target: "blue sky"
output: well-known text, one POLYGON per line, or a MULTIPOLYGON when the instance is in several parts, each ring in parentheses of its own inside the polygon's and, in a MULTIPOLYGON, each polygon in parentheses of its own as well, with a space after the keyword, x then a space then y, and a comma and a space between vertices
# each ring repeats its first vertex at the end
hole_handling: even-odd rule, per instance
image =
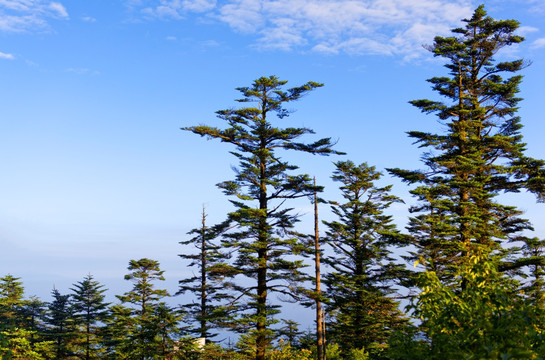
MULTIPOLYGON (((0 168, 0 276, 8 273, 22 277, 29 295, 36 294, 47 301, 53 285, 63 292, 90 272, 117 295, 131 287, 122 280, 129 260, 147 257, 159 260, 166 273, 165 287, 175 293, 177 281, 189 272, 175 255, 183 250, 177 242, 186 238, 185 232, 198 225, 202 203, 206 205, 210 223, 221 220, 230 206, 215 184, 233 177, 231 165, 236 165, 227 145, 201 139, 178 128, 204 123, 221 127, 213 112, 235 106, 236 87, 249 85, 256 78, 275 74, 294 87, 310 80, 326 84, 293 105, 292 116, 277 123, 281 126, 305 126, 315 129, 316 137, 331 137, 338 140, 337 148, 348 153, 344 158, 285 155, 327 187, 326 197, 339 198, 330 178, 334 160, 350 159, 358 163, 365 161, 382 169, 389 167, 419 168, 420 153, 404 133, 409 130, 441 130, 434 117, 421 114, 407 101, 427 97, 436 98, 425 79, 445 74, 440 62, 420 46, 431 42, 435 35, 445 35, 480 3, 472 1, 411 0, 166 0, 86 1, 0 0, 0 168)), ((543 104, 545 72, 545 3, 540 0, 486 1, 486 9, 494 19, 518 19, 526 42, 503 52, 502 58, 525 58, 533 62, 523 73, 521 113, 529 155, 545 159, 543 104)), ((544 237, 543 207, 524 194, 506 200, 521 206, 536 226, 536 236, 544 237)), ((409 199, 406 186, 386 176, 384 183, 394 183, 394 191, 408 202, 392 210, 401 226, 406 220, 409 199)), ((302 202, 293 205, 303 214, 303 227, 310 216, 310 205, 302 202)))

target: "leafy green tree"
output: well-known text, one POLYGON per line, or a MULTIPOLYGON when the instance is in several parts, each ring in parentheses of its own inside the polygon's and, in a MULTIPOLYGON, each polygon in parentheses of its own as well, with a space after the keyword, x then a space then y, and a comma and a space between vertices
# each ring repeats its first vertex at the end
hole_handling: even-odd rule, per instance
POLYGON ((346 356, 354 349, 363 349, 371 352, 372 358, 380 358, 391 332, 405 323, 402 313, 398 309, 398 303, 391 298, 393 281, 402 274, 402 268, 395 264, 389 246, 400 246, 402 238, 392 221, 392 217, 383 213, 393 204, 402 201, 390 193, 391 186, 380 187, 374 184, 382 177, 374 168, 366 164, 356 165, 350 161, 335 162, 336 169, 332 177, 334 181, 342 183, 340 187, 345 202, 341 204, 332 201, 332 210, 338 220, 324 223, 328 226, 326 241, 333 249, 336 256, 325 257, 324 262, 333 269, 325 276, 324 282, 327 286, 329 312, 334 314, 334 320, 329 323, 328 338, 338 342, 346 356))
POLYGON ((290 296, 292 290, 290 283, 296 282, 301 275, 302 262, 291 258, 297 240, 288 235, 298 217, 282 204, 289 200, 311 195, 315 188, 307 175, 290 175, 298 167, 280 159, 278 150, 291 150, 324 155, 335 153, 328 137, 309 144, 298 142, 299 137, 313 133, 309 128, 279 128, 272 126, 272 114, 282 119, 290 115, 285 106, 323 84, 309 82, 299 87, 283 90, 286 82, 272 76, 256 79, 251 86, 238 88, 243 97, 237 101, 243 103, 255 103, 256 106, 217 111, 218 117, 226 122, 227 127, 223 129, 203 125, 183 128, 196 134, 228 143, 236 148, 231 153, 240 161, 234 180, 218 184, 226 195, 234 196, 236 200, 230 200, 237 209, 229 215, 229 220, 238 225, 238 229, 224 236, 224 246, 238 251, 233 266, 233 273, 252 279, 255 285, 233 281, 231 287, 248 300, 239 308, 246 313, 237 320, 237 326, 246 329, 254 327, 256 343, 256 360, 264 360, 267 346, 271 335, 270 325, 272 315, 278 311, 268 302, 269 294, 277 292, 290 296))
POLYGON ((87 360, 100 358, 102 337, 101 332, 103 324, 109 314, 108 308, 109 304, 105 302, 105 294, 106 290, 103 285, 93 279, 92 275, 87 275, 83 280, 73 285, 72 292, 72 306, 74 321, 77 328, 76 332, 81 338, 76 350, 80 357, 87 360))
POLYGON ((54 355, 54 349, 53 342, 46 341, 32 342, 31 339, 35 336, 35 332, 21 328, 12 329, 0 331, 0 357, 5 360, 12 359, 39 360, 52 359, 54 355))
POLYGON ((230 297, 224 290, 224 285, 222 281, 225 276, 225 271, 230 269, 225 263, 226 257, 220 250, 220 246, 213 242, 225 229, 228 224, 222 224, 212 227, 206 225, 206 214, 203 206, 201 227, 192 230, 188 233, 195 236, 188 240, 179 242, 185 246, 192 245, 199 251, 195 253, 184 253, 178 255, 185 260, 190 260, 189 267, 197 267, 198 273, 191 277, 179 281, 179 290, 176 295, 193 293, 198 301, 183 305, 183 309, 187 311, 188 320, 195 321, 199 324, 198 328, 189 331, 196 334, 203 338, 210 338, 218 335, 211 332, 212 328, 216 327, 226 316, 223 305, 230 297))
POLYGON ((520 293, 519 283, 511 275, 525 266, 543 262, 542 258, 521 256, 518 248, 506 243, 524 240, 523 231, 532 229, 530 223, 520 217, 521 213, 516 207, 498 203, 498 194, 530 191, 542 202, 545 198, 545 162, 527 157, 520 130, 522 126, 516 113, 520 99, 517 95, 522 76, 509 74, 522 70, 526 65, 523 60, 498 62, 493 58, 504 48, 524 40, 513 32, 520 26, 516 20, 495 20, 487 16, 483 6, 479 6, 461 28, 452 29, 453 37, 437 37, 429 50, 436 56, 444 58, 450 75, 428 80, 447 101, 417 100, 410 102, 426 113, 435 113, 448 130, 443 134, 412 131, 408 134, 422 147, 430 150, 422 157, 427 170, 415 171, 396 169, 389 170, 407 182, 420 184, 412 192, 421 202, 410 210, 418 215, 411 218, 409 229, 418 249, 414 259, 422 265, 424 270, 417 276, 421 293, 415 300, 414 313, 421 318, 426 342, 417 342, 420 350, 424 346, 427 358, 457 359, 462 358, 534 358, 542 348, 535 319, 540 317, 520 293))
MULTIPOLYGON (((458 286, 449 286, 441 282, 434 272, 427 271, 420 274, 419 284, 422 289, 413 308, 415 316, 422 319, 421 327, 430 341, 422 352, 422 343, 414 341, 413 346, 420 350, 420 359, 540 359, 545 348, 543 327, 534 326, 545 314, 542 308, 534 306, 522 296, 518 296, 510 281, 498 269, 497 260, 484 253, 472 255, 469 261, 463 263, 454 275, 458 286), (462 287, 464 281, 464 291, 454 290, 462 287)), ((402 356, 393 358, 408 359, 406 353, 402 356)), ((412 355, 417 352, 411 350, 412 355)))

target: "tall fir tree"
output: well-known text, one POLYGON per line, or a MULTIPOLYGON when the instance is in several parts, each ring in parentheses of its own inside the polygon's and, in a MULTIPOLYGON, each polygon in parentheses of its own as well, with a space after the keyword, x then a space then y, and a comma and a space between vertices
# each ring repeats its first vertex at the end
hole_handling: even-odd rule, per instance
POLYGON ((158 280, 163 281, 165 280, 163 275, 164 271, 160 269, 159 261, 143 258, 139 260, 130 260, 128 268, 131 272, 123 277, 127 280, 133 282, 133 288, 123 295, 116 295, 123 303, 129 303, 134 305, 136 313, 140 318, 144 318, 150 314, 152 307, 162 299, 170 294, 164 289, 156 289, 154 282, 158 280))
POLYGON ((180 244, 185 246, 192 245, 199 251, 195 253, 185 253, 179 254, 180 258, 191 261, 188 266, 197 268, 199 273, 179 281, 179 289, 176 295, 180 295, 193 292, 198 302, 193 301, 182 306, 188 315, 186 321, 194 321, 198 323, 198 327, 191 329, 190 332, 197 334, 202 338, 210 338, 216 336, 211 330, 216 327, 227 317, 224 305, 227 300, 231 298, 225 290, 222 280, 225 276, 225 271, 229 271, 226 261, 226 256, 220 250, 220 245, 214 242, 226 228, 228 224, 222 224, 212 227, 207 226, 206 221, 207 216, 203 205, 201 227, 191 230, 188 234, 194 236, 186 241, 181 241, 180 244))
MULTIPOLYGON (((158 261, 146 258, 136 260, 130 260, 128 268, 131 272, 125 276, 125 280, 133 281, 133 288, 129 291, 122 295, 115 295, 124 303, 128 303, 134 305, 131 315, 134 319, 118 319, 118 325, 126 324, 133 326, 130 330, 130 337, 128 337, 118 345, 123 349, 131 348, 129 358, 140 359, 149 359, 156 355, 157 351, 161 341, 157 321, 157 307, 163 303, 162 300, 169 295, 166 290, 156 288, 154 282, 157 281, 164 281, 163 270, 160 269, 160 265, 158 261), (127 345, 126 341, 133 342, 127 345)), ((128 314, 124 307, 118 307, 119 315, 124 316, 128 314)))
POLYGON ((335 153, 330 139, 325 138, 311 144, 302 143, 297 141, 301 136, 314 133, 309 128, 278 128, 273 126, 271 117, 275 115, 282 120, 290 114, 285 105, 297 100, 310 91, 323 85, 311 81, 299 87, 283 90, 286 81, 281 81, 275 76, 257 78, 251 86, 238 88, 243 97, 237 101, 243 103, 255 103, 256 106, 217 111, 218 117, 227 123, 227 127, 223 129, 207 126, 196 126, 183 128, 196 134, 228 143, 236 148, 231 153, 240 161, 235 180, 223 182, 219 186, 227 196, 234 196, 237 200, 230 200, 237 209, 228 216, 231 221, 239 225, 238 230, 224 237, 224 245, 239 252, 233 265, 235 272, 254 281, 254 286, 235 282, 231 286, 249 300, 240 308, 245 311, 245 315, 238 319, 238 325, 244 328, 253 327, 256 341, 256 360, 263 360, 271 332, 269 327, 272 315, 278 311, 270 304, 269 296, 273 291, 291 295, 290 282, 297 281, 300 275, 301 261, 290 259, 296 240, 287 234, 298 217, 283 205, 286 201, 311 194, 314 188, 308 175, 290 175, 298 167, 280 159, 278 150, 291 150, 324 155, 335 153))
POLYGON ((63 295, 57 289, 53 289, 51 295, 52 293, 53 300, 48 304, 48 308, 44 319, 47 329, 45 334, 47 339, 54 342, 55 359, 65 359, 70 358, 73 354, 73 344, 75 328, 73 313, 69 294, 63 295))
POLYGON ((514 207, 498 203, 496 199, 499 193, 527 190, 537 195, 539 200, 543 200, 545 195, 545 170, 543 161, 524 156, 525 146, 522 142, 520 118, 516 116, 517 104, 521 99, 516 96, 522 76, 516 75, 503 80, 501 74, 519 72, 526 65, 523 60, 496 62, 494 56, 503 48, 523 41, 523 37, 513 34, 520 24, 514 20, 494 20, 486 15, 484 7, 480 5, 470 19, 466 19, 464 28, 453 29, 454 37, 436 37, 433 45, 428 48, 436 56, 444 58, 448 61, 445 66, 449 71, 449 77, 435 77, 428 80, 439 94, 448 99, 451 103, 428 100, 416 100, 410 102, 424 113, 436 113, 438 117, 447 127, 446 134, 435 134, 411 130, 410 135, 420 147, 431 149, 422 158, 429 170, 413 171, 390 169, 392 173, 411 183, 421 183, 412 192, 421 202, 410 210, 420 214, 411 219, 410 229, 419 248, 418 255, 430 260, 425 263, 441 277, 449 272, 449 266, 457 266, 464 258, 470 258, 476 247, 490 252, 502 250, 501 242, 521 240, 521 231, 531 229, 529 222, 519 217, 521 212, 514 207))
POLYGON ((356 165, 350 161, 335 162, 336 168, 332 178, 339 183, 345 203, 332 202, 332 210, 337 220, 325 223, 328 229, 326 239, 327 243, 333 248, 335 255, 325 257, 324 262, 332 268, 323 279, 327 287, 326 295, 329 300, 328 312, 334 315, 329 322, 328 339, 338 343, 346 356, 354 349, 366 349, 374 360, 384 357, 388 339, 392 331, 401 327, 406 321, 398 308, 398 303, 391 297, 395 281, 403 271, 401 266, 395 263, 390 247, 403 245, 403 238, 396 229, 391 216, 384 213, 392 204, 403 201, 390 193, 392 185, 380 187, 375 184, 382 175, 367 164, 356 165))
POLYGON ((75 351, 80 358, 87 360, 101 358, 102 346, 102 327, 109 314, 108 308, 109 304, 105 302, 105 295, 106 289, 89 274, 81 281, 73 285, 71 297, 72 297, 72 304, 74 321, 77 328, 76 335, 79 337, 75 351))
POLYGON ((494 59, 500 50, 524 40, 514 33, 520 24, 514 20, 495 20, 487 16, 483 6, 479 6, 461 28, 452 29, 453 37, 437 37, 429 49, 435 56, 444 58, 450 75, 427 80, 446 101, 418 100, 410 102, 423 112, 436 114, 447 130, 443 135, 412 130, 409 134, 421 147, 431 150, 422 157, 427 170, 415 171, 391 169, 392 173, 411 183, 420 184, 412 192, 421 202, 410 210, 418 215, 411 218, 409 229, 418 249, 414 258, 424 266, 417 276, 421 291, 414 301, 414 314, 420 317, 422 330, 427 337, 425 358, 532 358, 543 349, 540 333, 544 328, 534 320, 540 317, 521 294, 519 284, 510 274, 524 266, 544 262, 542 257, 523 257, 509 242, 525 241, 524 230, 531 230, 530 222, 520 217, 522 212, 515 207, 501 204, 497 196, 503 193, 527 191, 536 195, 540 202, 545 199, 545 162, 525 156, 525 145, 522 141, 520 117, 516 116, 521 75, 501 77, 522 70, 527 64, 522 60, 498 62, 494 59))
POLYGON ((23 304, 23 299, 24 289, 22 283, 18 277, 8 274, 0 279, 0 330, 4 330, 17 327, 22 321, 20 314, 20 311, 23 304))

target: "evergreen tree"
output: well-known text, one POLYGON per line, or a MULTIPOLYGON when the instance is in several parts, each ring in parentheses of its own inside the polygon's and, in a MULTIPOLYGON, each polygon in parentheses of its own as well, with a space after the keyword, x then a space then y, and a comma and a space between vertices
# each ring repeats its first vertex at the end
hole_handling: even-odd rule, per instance
POLYGON ((380 358, 392 331, 402 326, 405 322, 396 302, 391 298, 393 279, 398 278, 402 270, 394 261, 389 246, 399 246, 402 238, 392 222, 392 217, 383 213, 394 203, 402 201, 390 193, 391 186, 378 187, 375 183, 380 179, 381 174, 366 164, 356 165, 350 161, 335 162, 336 168, 332 178, 342 184, 340 188, 346 202, 341 204, 332 201, 332 210, 338 219, 330 222, 324 222, 328 228, 326 241, 333 249, 336 255, 325 257, 324 262, 333 269, 324 277, 324 282, 327 286, 327 296, 329 300, 329 311, 335 318, 329 323, 328 338, 337 342, 346 355, 353 349, 364 349, 370 352, 373 358, 380 358))
POLYGON ((304 334, 299 329, 299 324, 292 320, 288 320, 282 319, 281 321, 284 325, 277 331, 278 335, 281 339, 285 339, 290 345, 295 347, 299 347, 299 338, 304 334))
POLYGON ((27 300, 23 298, 24 288, 20 279, 9 274, 4 277, 0 278, 0 355, 7 359, 15 358, 39 360, 49 358, 53 355, 53 343, 42 338, 44 328, 40 320, 44 313, 44 303, 35 298, 31 298, 27 300))
POLYGON ((116 295, 123 303, 129 303, 136 306, 136 312, 140 318, 145 318, 151 311, 153 305, 159 302, 164 297, 169 296, 167 291, 163 289, 155 289, 153 282, 157 280, 161 281, 165 280, 163 275, 164 271, 160 270, 160 266, 158 261, 145 258, 138 260, 130 260, 128 268, 132 273, 125 275, 125 279, 134 282, 133 289, 123 295, 116 295))
POLYGON ((516 192, 527 190, 537 195, 542 201, 545 194, 545 173, 543 161, 524 156, 525 145, 520 134, 521 124, 516 112, 520 98, 516 97, 522 77, 519 74, 503 80, 501 74, 517 72, 525 66, 524 60, 519 60, 496 63, 493 57, 504 47, 521 42, 523 38, 514 34, 520 23, 514 20, 496 21, 487 16, 481 5, 470 19, 464 20, 466 27, 454 29, 452 37, 436 37, 434 45, 428 48, 435 55, 446 59, 450 77, 435 77, 427 81, 433 84, 433 89, 448 99, 450 103, 428 100, 417 100, 410 102, 426 113, 435 113, 448 129, 446 135, 414 131, 408 133, 420 146, 432 150, 422 157, 429 170, 413 171, 394 169, 389 170, 407 182, 422 184, 411 192, 421 201, 419 205, 412 207, 411 211, 420 215, 412 218, 410 229, 419 248, 418 255, 428 259, 426 266, 437 273, 440 278, 451 272, 450 266, 458 266, 464 257, 469 258, 476 248, 486 248, 489 252, 502 250, 501 242, 520 240, 521 231, 531 229, 529 222, 519 217, 521 212, 514 207, 500 204, 495 199, 501 192, 516 192))
POLYGON ((17 327, 21 321, 20 312, 23 301, 23 297, 24 289, 20 280, 20 278, 15 277, 10 274, 0 278, 0 330, 1 330, 17 327))
POLYGON ((103 285, 93 279, 92 275, 87 275, 82 281, 73 285, 72 303, 75 325, 78 326, 77 334, 82 338, 79 342, 77 352, 82 359, 96 359, 100 358, 101 346, 101 327, 109 314, 108 309, 109 304, 104 301, 106 289, 103 289, 103 285))
POLYGON ((183 315, 181 311, 170 307, 163 302, 154 307, 152 315, 145 324, 146 331, 150 333, 150 339, 152 335, 153 337, 155 345, 154 356, 163 359, 171 359, 178 355, 185 345, 185 341, 180 341, 182 335, 179 324, 182 319, 183 315))
POLYGON ((390 170, 407 182, 420 184, 412 192, 421 202, 410 210, 418 215, 411 219, 409 228, 418 249, 415 255, 424 268, 417 276, 421 292, 414 302, 414 313, 422 319, 421 329, 427 337, 425 358, 457 359, 464 358, 532 358, 544 348, 536 318, 542 318, 520 293, 519 283, 510 275, 524 266, 543 263, 543 257, 521 258, 516 247, 506 246, 508 242, 525 240, 522 231, 531 229, 530 223, 520 217, 521 213, 516 207, 500 204, 497 199, 500 193, 527 191, 535 194, 541 202, 545 197, 545 162, 527 157, 522 139, 520 118, 516 115, 521 75, 515 75, 504 79, 505 74, 515 73, 526 67, 523 60, 497 62, 494 58, 501 49, 524 40, 514 33, 520 24, 514 20, 495 20, 487 16, 483 6, 479 6, 463 28, 452 29, 452 37, 437 37, 429 50, 436 56, 446 59, 449 76, 432 78, 433 89, 449 101, 416 100, 411 103, 426 113, 435 113, 446 126, 446 134, 437 134, 415 131, 408 132, 421 147, 430 149, 422 158, 428 169, 420 171, 390 170))
POLYGON ((325 155, 334 153, 330 139, 323 139, 311 144, 299 143, 297 139, 313 131, 307 128, 273 128, 270 115, 276 114, 281 120, 289 115, 286 105, 323 84, 312 82, 284 91, 283 86, 287 83, 274 76, 257 78, 251 86, 238 88, 244 97, 237 102, 248 103, 253 102, 256 106, 217 111, 218 117, 228 123, 225 129, 206 126, 196 126, 183 128, 196 134, 231 144, 236 148, 232 153, 240 162, 235 179, 218 184, 226 195, 237 197, 232 202, 237 209, 228 216, 230 220, 239 225, 238 230, 224 237, 226 246, 233 250, 238 250, 238 256, 234 263, 234 272, 254 280, 256 285, 250 286, 232 283, 233 288, 249 299, 241 308, 247 313, 237 321, 243 328, 254 327, 256 343, 256 360, 263 360, 271 332, 269 328, 271 317, 276 311, 268 301, 269 293, 276 292, 291 294, 291 288, 288 284, 297 280, 300 275, 301 262, 289 258, 296 240, 287 235, 296 220, 296 216, 283 206, 285 201, 303 196, 311 195, 314 188, 308 175, 290 175, 297 167, 280 159, 276 152, 280 150, 293 150, 325 155))
MULTIPOLYGON (((166 290, 155 288, 154 281, 164 281, 163 272, 161 269, 158 261, 145 258, 138 260, 130 260, 128 268, 131 272, 125 276, 125 279, 133 282, 134 284, 132 289, 123 295, 116 295, 123 303, 129 303, 135 306, 132 312, 133 319, 119 319, 121 324, 131 324, 133 327, 130 332, 131 337, 126 340, 132 341, 131 354, 129 358, 148 359, 156 355, 160 340, 155 323, 157 319, 154 314, 161 303, 161 300, 169 295, 166 290)), ((126 311, 122 308, 118 308, 120 315, 127 315, 126 311)), ((120 344, 126 348, 127 344, 120 344)))
POLYGON ((137 330, 137 320, 133 315, 133 309, 120 304, 116 304, 109 307, 110 314, 106 320, 106 324, 103 336, 105 348, 105 353, 104 358, 113 360, 122 359, 133 359, 138 357, 134 352, 138 350, 134 345, 135 333, 137 330))
POLYGON ((43 341, 39 342, 32 342, 33 335, 35 337, 35 332, 21 328, 15 328, 8 330, 0 331, 0 356, 4 359, 44 360, 54 358, 54 354, 52 342, 43 341))
POLYGON ((528 295, 531 302, 534 306, 545 309, 545 261, 542 260, 545 258, 545 241, 537 238, 526 238, 525 243, 522 249, 524 258, 529 260, 532 264, 530 266, 529 273, 525 274, 530 280, 525 284, 524 289, 525 293, 528 295))
POLYGON ((23 326, 27 329, 39 333, 44 333, 45 326, 43 323, 43 319, 45 315, 47 304, 35 296, 32 296, 28 299, 23 300, 20 311, 21 317, 23 322, 23 326))
POLYGON ((70 295, 62 295, 57 289, 53 289, 52 292, 53 301, 49 303, 45 319, 47 329, 45 334, 47 339, 54 342, 55 359, 64 359, 69 358, 72 354, 72 343, 74 336, 74 319, 70 299, 70 295))
POLYGON ((230 298, 224 290, 222 280, 225 276, 224 271, 229 268, 225 265, 226 256, 220 252, 219 246, 213 243, 220 233, 225 230, 227 224, 223 224, 213 227, 206 226, 206 214, 203 206, 201 227, 192 230, 188 233, 195 236, 188 240, 179 243, 183 245, 193 245, 199 252, 192 254, 178 254, 182 259, 191 260, 188 267, 197 267, 198 273, 191 277, 179 281, 179 290, 176 295, 188 293, 193 293, 198 301, 183 305, 190 319, 199 323, 199 327, 190 331, 205 339, 216 336, 210 330, 226 316, 222 303, 230 298))

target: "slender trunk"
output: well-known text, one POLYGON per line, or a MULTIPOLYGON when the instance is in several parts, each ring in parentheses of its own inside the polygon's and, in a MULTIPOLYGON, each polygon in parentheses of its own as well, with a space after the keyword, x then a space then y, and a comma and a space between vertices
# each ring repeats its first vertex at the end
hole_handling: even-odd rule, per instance
MULTIPOLYGON (((267 311, 266 307, 267 297, 267 243, 268 239, 267 218, 267 192, 265 178, 265 162, 262 158, 260 168, 261 172, 260 177, 261 181, 260 184, 259 207, 261 211, 258 228, 258 258, 257 281, 257 303, 256 316, 257 314, 256 328, 257 332, 256 337, 256 360, 265 360, 265 355, 267 344, 266 329, 267 331, 267 311)), ((262 143, 261 146, 264 148, 266 144, 262 143)))
POLYGON ((88 316, 87 320, 86 329, 86 360, 89 360, 90 358, 90 320, 88 316))
POLYGON ((322 309, 322 335, 323 353, 323 360, 327 360, 326 357, 326 349, 327 345, 326 340, 326 328, 325 313, 325 309, 322 309))
POLYGON ((202 338, 206 338, 207 329, 206 326, 206 312, 207 293, 206 288, 207 284, 206 279, 206 268, 207 264, 206 253, 206 220, 205 208, 203 204, 202 220, 201 243, 201 312, 200 329, 200 333, 202 338))
MULTIPOLYGON (((316 330, 317 360, 324 360, 325 358, 323 335, 323 328, 321 296, 320 262, 319 234, 318 221, 319 223, 318 214, 318 205, 317 192, 318 191, 314 190, 314 218, 315 240, 315 276, 316 286, 315 290, 316 294, 316 324, 317 328, 316 330)), ((316 186, 316 182, 314 177, 314 186, 316 186)))
POLYGON ((266 330, 266 318, 267 316, 266 311, 267 289, 266 275, 267 271, 265 264, 266 262, 266 250, 260 248, 259 253, 260 264, 258 271, 257 304, 257 317, 256 328, 257 332, 256 341, 256 360, 265 360, 265 353, 267 345, 266 330))

